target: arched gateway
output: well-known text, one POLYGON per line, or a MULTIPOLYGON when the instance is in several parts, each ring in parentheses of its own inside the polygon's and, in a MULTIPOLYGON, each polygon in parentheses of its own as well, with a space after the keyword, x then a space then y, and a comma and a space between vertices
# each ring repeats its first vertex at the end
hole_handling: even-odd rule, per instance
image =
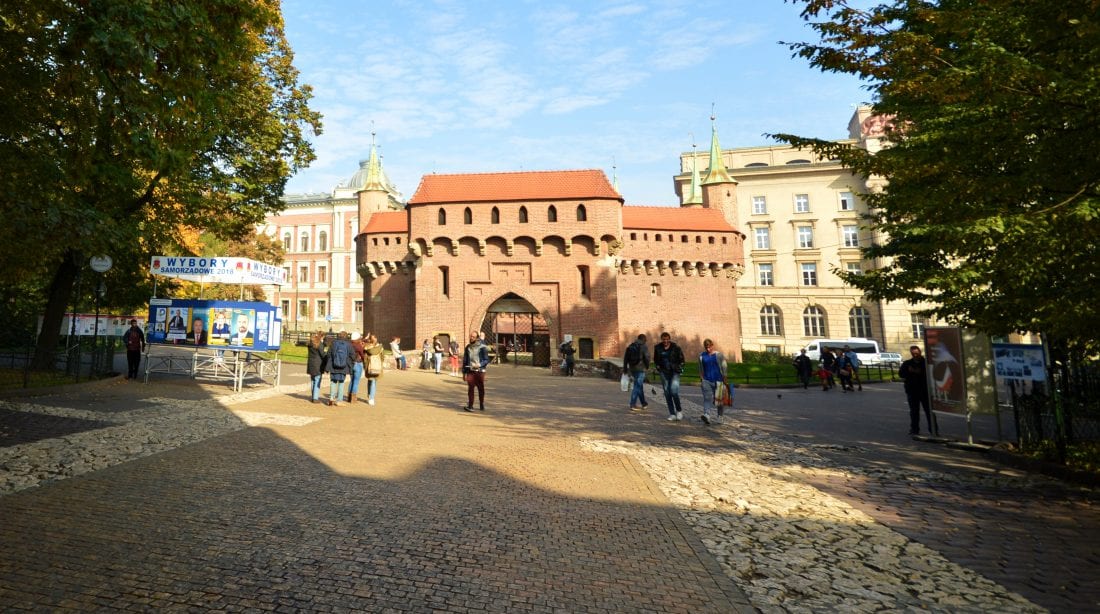
POLYGON ((486 343, 491 347, 500 363, 520 364, 534 366, 550 366, 550 335, 549 324, 538 310, 529 302, 515 293, 509 292, 493 302, 487 309, 479 330, 484 334, 486 343))

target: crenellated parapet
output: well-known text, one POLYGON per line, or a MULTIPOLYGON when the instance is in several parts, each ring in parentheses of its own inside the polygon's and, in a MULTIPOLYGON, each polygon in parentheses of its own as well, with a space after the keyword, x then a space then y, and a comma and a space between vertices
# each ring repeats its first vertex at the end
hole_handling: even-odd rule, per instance
POLYGON ((631 275, 690 277, 704 279, 715 279, 721 277, 721 273, 725 272, 725 278, 737 280, 742 276, 744 269, 743 264, 730 262, 707 262, 697 261, 624 259, 618 260, 617 267, 621 275, 631 275))

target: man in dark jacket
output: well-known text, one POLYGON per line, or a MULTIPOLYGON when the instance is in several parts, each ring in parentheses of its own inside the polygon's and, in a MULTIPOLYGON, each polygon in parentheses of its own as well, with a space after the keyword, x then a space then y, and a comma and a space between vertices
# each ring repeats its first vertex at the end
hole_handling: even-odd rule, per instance
POLYGON ((911 358, 903 362, 899 369, 899 376, 904 380, 904 387, 910 411, 910 435, 919 435, 920 419, 920 410, 922 406, 927 417, 929 432, 934 434, 933 418, 930 410, 926 369, 926 363, 919 347, 914 345, 910 347, 911 358))
POLYGON ((678 421, 683 419, 683 415, 679 393, 680 376, 685 360, 682 350, 679 346, 671 342, 670 333, 665 332, 661 333, 661 343, 654 348, 654 363, 662 381, 662 385, 669 413, 668 421, 678 421))
POLYGON ((813 371, 812 362, 806 353, 806 349, 802 349, 799 355, 795 357, 792 364, 796 370, 798 379, 803 385, 804 389, 808 389, 808 385, 813 371))
POLYGON ((477 332, 471 332, 469 336, 469 342, 463 351, 462 366, 463 375, 467 383, 468 404, 463 409, 468 412, 472 412, 475 388, 478 394, 479 406, 480 411, 485 411, 484 401, 485 391, 485 371, 490 361, 488 346, 481 339, 477 332))
POLYGON ((128 367, 127 375, 127 379, 137 379, 142 353, 146 346, 146 341, 144 333, 138 325, 136 319, 130 319, 130 327, 123 336, 122 340, 126 347, 128 367))
POLYGON ((644 391, 645 375, 650 365, 649 353, 646 344, 646 338, 645 334, 639 334, 635 341, 628 346, 624 354, 623 365, 623 370, 632 376, 632 384, 629 409, 633 411, 641 411, 647 408, 648 404, 645 399, 644 391))

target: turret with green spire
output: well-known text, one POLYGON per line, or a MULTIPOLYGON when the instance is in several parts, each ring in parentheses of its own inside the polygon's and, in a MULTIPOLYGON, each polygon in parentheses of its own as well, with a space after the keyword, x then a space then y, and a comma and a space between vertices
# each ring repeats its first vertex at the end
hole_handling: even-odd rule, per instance
POLYGON ((688 187, 688 190, 680 206, 701 206, 703 203, 703 199, 698 168, 698 164, 696 146, 693 139, 692 148, 693 146, 691 181, 688 187))
POLYGON ((705 178, 702 183, 702 207, 721 210, 728 224, 738 229, 739 221, 736 190, 738 182, 730 176, 723 161, 714 115, 711 115, 712 132, 709 167, 705 178))

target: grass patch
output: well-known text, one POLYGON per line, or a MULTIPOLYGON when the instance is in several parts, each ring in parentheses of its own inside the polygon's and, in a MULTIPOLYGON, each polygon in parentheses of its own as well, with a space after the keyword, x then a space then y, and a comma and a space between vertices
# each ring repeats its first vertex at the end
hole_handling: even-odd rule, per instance
MULTIPOLYGON (((40 388, 71 384, 77 382, 74 377, 63 372, 50 370, 44 371, 31 370, 26 372, 22 369, 1 368, 0 373, 0 390, 6 390, 40 388)), ((86 375, 80 381, 88 381, 86 375)))
MULTIPOLYGON (((744 362, 740 363, 727 363, 727 380, 738 385, 800 385, 796 372, 790 364, 771 364, 744 362)), ((887 381, 894 381, 894 370, 887 368, 870 367, 860 369, 860 376, 863 383, 887 381)), ((686 363, 681 378, 681 383, 698 383, 700 379, 698 367, 698 363, 686 363)), ((819 384, 817 378, 813 377, 811 381, 811 385, 819 384)))
MULTIPOLYGON (((1096 474, 1100 474, 1100 442, 1080 442, 1066 444, 1066 467, 1072 469, 1096 474)), ((1054 440, 1045 440, 1037 444, 1031 445, 1019 453, 1023 456, 1037 460, 1058 463, 1059 461, 1057 449, 1054 440)))

